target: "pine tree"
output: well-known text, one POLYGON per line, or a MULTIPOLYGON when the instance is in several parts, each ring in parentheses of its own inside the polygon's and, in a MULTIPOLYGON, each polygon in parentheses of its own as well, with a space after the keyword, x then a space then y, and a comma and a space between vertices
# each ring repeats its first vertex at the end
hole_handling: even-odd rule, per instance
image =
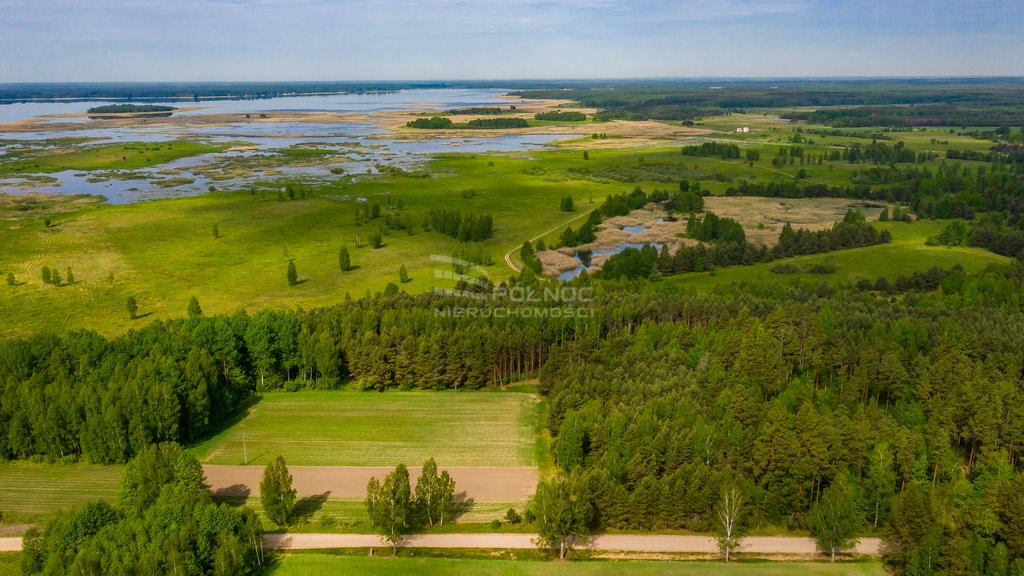
POLYGON ((192 296, 189 301, 187 311, 188 317, 193 318, 198 317, 202 315, 202 310, 200 306, 199 302, 196 296, 192 296))
POLYGON ((289 286, 293 286, 297 284, 298 277, 297 276, 297 271, 293 261, 289 261, 287 273, 287 277, 289 286))
POLYGON ((42 269, 41 275, 43 283, 50 284, 52 280, 51 270, 47 266, 43 266, 42 269))
POLYGON ((133 320, 137 318, 138 307, 136 299, 131 296, 127 298, 126 304, 126 308, 128 313, 129 319, 133 320))
POLYGON ((266 466, 260 485, 260 498, 263 509, 267 516, 278 525, 286 525, 294 510, 296 491, 292 486, 292 477, 282 456, 278 456, 275 460, 266 466))
POLYGON ((407 270, 404 264, 400 266, 399 274, 400 282, 403 283, 408 283, 410 280, 407 270))
POLYGON ((219 228, 217 224, 214 224, 212 228, 213 237, 217 240, 220 236, 219 232, 219 228))
POLYGON ((74 276, 73 273, 72 269, 69 265, 66 270, 66 279, 68 284, 74 284, 75 282, 74 276))
POLYGON ((578 242, 576 233, 571 227, 567 227, 563 232, 560 237, 560 242, 561 246, 566 247, 572 247, 576 246, 578 242))
POLYGON ((10 286, 15 286, 16 282, 15 277, 13 273, 9 272, 6 277, 7 285, 10 286))
POLYGON ((347 248, 343 246, 339 252, 339 269, 342 271, 347 271, 351 270, 351 263, 350 256, 349 252, 347 248))
POLYGON ((589 160, 589 156, 588 151, 585 150, 583 154, 583 159, 585 160, 589 160))
POLYGON ((886 222, 890 220, 889 208, 885 207, 881 212, 879 216, 879 221, 884 222, 886 222))

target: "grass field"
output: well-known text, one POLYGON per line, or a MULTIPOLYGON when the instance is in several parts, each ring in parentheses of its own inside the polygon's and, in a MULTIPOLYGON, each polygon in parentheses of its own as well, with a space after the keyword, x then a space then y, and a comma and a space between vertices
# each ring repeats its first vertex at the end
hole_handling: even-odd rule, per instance
POLYGON ((176 159, 226 150, 228 145, 214 145, 195 141, 180 140, 155 143, 135 142, 111 145, 91 146, 71 151, 55 151, 43 150, 33 154, 25 153, 17 161, 0 163, 0 175, 27 173, 52 172, 67 170, 120 170, 150 167, 176 159))
POLYGON ((494 391, 476 392, 396 392, 316 391, 268 394, 235 426, 191 449, 205 464, 243 464, 243 433, 250 463, 262 464, 281 454, 289 465, 393 466, 397 464, 418 465, 433 456, 440 466, 536 466, 542 462, 537 439, 542 405, 532 394, 494 391))
MULTIPOLYGON (((274 194, 255 197, 244 191, 87 209, 68 214, 53 214, 51 227, 43 226, 44 214, 34 210, 30 216, 11 210, 0 213, 0 273, 13 272, 19 285, 0 288, 0 307, 7 311, 0 337, 85 326, 107 334, 123 332, 139 323, 128 320, 124 302, 132 295, 149 319, 183 316, 190 297, 197 296, 206 314, 274 308, 325 306, 341 301, 347 291, 355 298, 398 281, 400 267, 405 264, 412 280, 402 288, 412 294, 451 284, 434 280, 437 264, 429 259, 432 254, 452 255, 459 242, 436 232, 425 232, 418 226, 430 209, 442 207, 495 217, 495 237, 482 244, 496 262, 488 271, 499 281, 512 275, 502 261, 503 254, 529 238, 578 217, 583 210, 568 215, 559 211, 559 197, 572 193, 582 207, 591 195, 597 204, 609 193, 627 190, 625 183, 597 184, 588 181, 560 182, 522 173, 538 162, 526 156, 490 156, 450 155, 432 163, 435 179, 384 177, 353 183, 343 179, 317 187, 315 196, 280 202, 274 194), (376 251, 365 245, 384 219, 357 226, 354 216, 359 197, 386 205, 386 194, 402 201, 416 228, 413 236, 398 230, 384 236, 384 247, 376 251), (42 266, 62 271, 71 266, 76 283, 57 287, 41 283, 42 266), (348 246, 355 271, 338 271, 338 250, 348 246), (290 259, 296 264, 301 284, 288 287, 285 270, 290 259), (357 234, 365 247, 355 248, 357 234), (211 234, 217 224, 221 237, 211 234)), ((583 163, 576 153, 546 152, 544 158, 559 165, 583 163)))
POLYGON ((18 553, 0 553, 0 574, 4 574, 11 575, 20 574, 19 555, 18 553))
POLYGON ((122 468, 118 466, 101 466, 81 464, 69 465, 58 465, 15 463, 0 464, 0 510, 6 523, 36 519, 57 510, 64 510, 91 501, 100 499, 112 502, 116 501, 122 468))
MULTIPOLYGON (((348 294, 356 298, 397 281, 404 264, 411 279, 401 289, 414 294, 452 284, 434 277, 440 266, 429 256, 454 254, 459 243, 439 233, 422 231, 420 224, 430 209, 444 208, 494 216, 495 237, 480 244, 496 263, 485 268, 496 282, 512 275, 502 258, 528 240, 542 235, 550 246, 569 222, 575 226, 610 193, 625 193, 638 184, 646 189, 675 188, 681 179, 700 180, 704 189, 717 194, 741 181, 762 182, 793 178, 805 167, 809 181, 847 186, 853 173, 871 166, 866 164, 790 165, 779 168, 770 165, 780 146, 790 146, 794 126, 770 116, 735 115, 707 120, 704 127, 723 131, 712 137, 762 151, 758 162, 682 156, 676 143, 654 148, 589 149, 589 160, 582 159, 587 137, 565 148, 506 154, 442 153, 423 167, 430 179, 393 175, 301 183, 310 195, 280 202, 276 193, 287 180, 261 182, 255 197, 247 190, 217 192, 197 197, 152 201, 132 205, 22 210, 10 203, 0 203, 0 274, 14 273, 17 286, 0 286, 0 307, 6 312, 0 338, 85 327, 107 334, 122 333, 149 320, 184 316, 189 298, 196 296, 206 314, 332 305, 348 294), (384 219, 357 225, 354 211, 365 202, 386 205, 388 196, 402 204, 401 213, 412 220, 415 234, 395 230, 384 236, 384 247, 375 251, 364 244, 384 219), (55 288, 40 281, 43 265, 64 273, 72 267, 76 282, 55 288), (347 246, 355 269, 345 273, 338 270, 338 250, 347 246), (143 320, 129 320, 124 306, 128 296, 136 298, 143 320), (301 283, 289 287, 285 276, 289 260, 295 263, 301 283), (572 214, 559 211, 559 198, 572 194, 577 208, 572 214), (735 126, 750 125, 755 131, 736 135, 735 126), (43 226, 43 217, 52 217, 52 227, 43 226), (358 235, 365 246, 354 247, 358 235)), ((7 172, 23 162, 40 163, 35 172, 62 168, 131 168, 203 152, 205 144, 181 141, 149 145, 89 146, 76 151, 0 164, 7 172)), ((905 263, 918 269, 956 261, 981 262, 995 258, 977 251, 936 249, 895 244, 859 253, 889 259, 876 267, 897 269, 905 263)), ((939 130, 892 133, 890 144, 904 140, 916 150, 976 149, 985 142, 939 130)), ((765 275, 765 266, 754 266, 705 280, 699 275, 687 275, 685 281, 699 286, 765 275)), ((811 155, 857 140, 863 146, 870 139, 813 135, 814 144, 800 144, 811 155)), ((861 261, 838 273, 846 276, 873 275, 874 264, 861 261)), ((689 138, 695 144, 710 137, 689 138)), ((937 167, 937 160, 919 166, 937 167)))
POLYGON ((486 574, 516 576, 591 576, 619 574, 641 576, 703 576, 709 574, 725 576, 784 576, 797 575, 820 576, 880 576, 885 573, 881 563, 876 561, 836 563, 784 562, 734 562, 730 563, 698 561, 595 561, 545 562, 533 561, 430 558, 374 558, 354 556, 340 556, 318 553, 285 554, 268 572, 274 576, 287 576, 296 575, 311 576, 348 573, 365 575, 418 576, 423 574, 453 576, 486 574))
POLYGON ((875 279, 885 275, 891 282, 901 275, 908 275, 916 271, 923 271, 933 266, 948 268, 960 263, 967 271, 978 271, 992 263, 1007 262, 1006 258, 979 248, 926 246, 925 239, 942 231, 948 222, 936 221, 919 221, 912 223, 875 223, 878 227, 890 229, 894 240, 887 244, 779 260, 761 264, 723 268, 710 272, 690 273, 666 277, 666 281, 706 290, 736 282, 768 281, 773 282, 810 281, 855 282, 862 279, 875 279), (771 272, 771 268, 781 263, 795 263, 803 268, 816 263, 831 263, 838 267, 836 272, 826 275, 810 274, 805 271, 798 274, 778 274, 771 272))

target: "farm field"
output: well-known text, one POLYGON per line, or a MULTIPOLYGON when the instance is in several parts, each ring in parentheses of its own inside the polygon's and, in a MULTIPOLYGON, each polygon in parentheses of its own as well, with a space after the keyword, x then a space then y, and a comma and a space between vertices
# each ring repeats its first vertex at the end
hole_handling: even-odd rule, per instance
POLYGON ((98 499, 114 502, 117 497, 122 467, 80 464, 68 465, 13 463, 0 463, 0 509, 4 522, 16 522, 37 519, 57 510, 64 510, 98 499))
POLYGON ((737 282, 767 281, 772 282, 808 281, 855 282, 862 279, 872 280, 883 276, 892 281, 898 276, 926 270, 934 266, 948 268, 959 264, 968 272, 978 271, 990 264, 1008 262, 1007 258, 979 248, 934 246, 925 245, 926 237, 940 233, 949 222, 939 221, 917 221, 912 223, 878 222, 874 226, 891 230, 893 241, 886 244, 791 258, 747 266, 720 268, 713 272, 689 273, 666 277, 665 281, 685 285, 701 290, 707 290, 737 282), (807 273, 806 267, 820 263, 830 263, 838 267, 834 273, 825 275, 807 273), (796 274, 775 274, 770 269, 782 263, 792 263, 801 266, 803 272, 796 274))
POLYGON ((284 554, 268 573, 275 576, 307 575, 311 576, 344 573, 375 574, 394 576, 427 574, 451 576, 484 574, 518 576, 594 576, 616 574, 644 576, 695 576, 709 574, 728 576, 780 576, 797 575, 820 576, 880 576, 884 574, 882 564, 876 561, 835 563, 789 562, 734 562, 730 563, 693 561, 616 561, 554 562, 433 558, 373 558, 312 553, 284 554))
POLYGON ((419 391, 378 393, 351 391, 313 391, 306 392, 266 394, 237 425, 190 449, 202 462, 208 464, 244 464, 243 448, 248 452, 249 464, 264 464, 278 455, 282 455, 290 466, 394 466, 402 462, 413 467, 433 456, 440 467, 490 466, 537 466, 543 463, 538 446, 542 405, 535 395, 516 392, 444 392, 419 391))

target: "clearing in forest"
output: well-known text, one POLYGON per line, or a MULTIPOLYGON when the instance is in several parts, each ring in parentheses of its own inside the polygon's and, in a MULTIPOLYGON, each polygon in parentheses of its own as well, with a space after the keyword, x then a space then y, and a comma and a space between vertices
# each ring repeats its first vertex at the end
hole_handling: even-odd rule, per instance
POLYGON ((494 467, 538 466, 537 440, 540 429, 542 405, 534 394, 511 392, 390 391, 385 393, 350 391, 311 391, 306 392, 266 394, 238 424, 193 448, 193 452, 206 464, 244 464, 264 465, 279 454, 293 466, 394 466, 402 462, 413 467, 433 456, 441 467, 487 466, 494 467))

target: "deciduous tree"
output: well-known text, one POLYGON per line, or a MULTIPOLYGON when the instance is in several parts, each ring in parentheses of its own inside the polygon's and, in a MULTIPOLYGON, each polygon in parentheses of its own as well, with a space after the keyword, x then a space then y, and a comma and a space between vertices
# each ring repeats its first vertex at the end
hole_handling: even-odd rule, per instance
POLYGON ((590 524, 592 516, 592 508, 588 497, 584 492, 583 484, 577 475, 562 476, 539 483, 533 504, 533 512, 536 518, 538 533, 538 546, 544 549, 558 550, 559 559, 564 559, 567 551, 577 539, 585 539, 590 533, 590 524))
POLYGON ((260 485, 260 498, 262 507, 267 516, 278 525, 286 525, 294 511, 296 492, 292 485, 292 477, 282 456, 278 457, 265 467, 263 476, 260 485))
POLYGON ((739 547, 741 537, 740 530, 740 523, 744 512, 745 498, 742 492, 737 487, 733 486, 723 489, 721 500, 716 508, 716 537, 719 548, 725 556, 725 562, 730 561, 732 551, 739 547))
POLYGON ((829 554, 833 563, 839 551, 853 547, 859 540, 857 535, 864 524, 864 514, 861 501, 855 484, 843 474, 838 477, 823 493, 820 501, 811 509, 809 527, 820 549, 829 554))
POLYGON ((386 543, 391 546, 395 555, 403 537, 413 525, 414 513, 408 470, 404 464, 399 464, 394 471, 388 474, 381 484, 373 477, 368 484, 366 503, 371 525, 376 529, 386 543))

